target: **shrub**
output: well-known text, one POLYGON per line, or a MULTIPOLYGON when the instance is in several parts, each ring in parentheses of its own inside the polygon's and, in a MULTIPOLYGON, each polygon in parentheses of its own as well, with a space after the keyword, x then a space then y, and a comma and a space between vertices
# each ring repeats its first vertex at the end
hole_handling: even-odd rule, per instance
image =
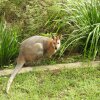
POLYGON ((6 24, 0 23, 0 66, 3 66, 8 64, 11 63, 12 60, 14 60, 18 51, 18 38, 17 34, 18 30, 16 28, 10 29, 9 30, 6 26, 6 24))
POLYGON ((86 57, 95 59, 95 58, 98 53, 100 49, 100 1, 98 0, 91 0, 87 1, 83 0, 78 1, 76 0, 73 4, 73 0, 71 0, 66 3, 68 4, 63 4, 62 2, 63 8, 62 10, 68 12, 66 13, 70 12, 69 17, 69 19, 68 20, 74 23, 77 27, 69 36, 69 38, 63 43, 60 53, 60 55, 62 55, 66 49, 67 48, 70 46, 81 45, 83 48, 84 52, 84 56, 86 57))
POLYGON ((63 0, 49 0, 51 1, 45 0, 40 1, 38 0, 24 0, 24 3, 23 0, 6 0, 4 3, 3 1, 1 5, 2 9, 1 10, 2 14, 1 14, 7 22, 8 23, 15 23, 22 29, 21 36, 22 38, 26 38, 32 35, 36 34, 47 33, 52 33, 50 32, 57 33, 55 32, 63 33, 65 32, 68 26, 67 24, 66 26, 66 22, 67 21, 63 22, 62 18, 66 19, 65 14, 66 16, 66 13, 61 11, 60 5, 57 5, 57 2, 61 2, 63 0))

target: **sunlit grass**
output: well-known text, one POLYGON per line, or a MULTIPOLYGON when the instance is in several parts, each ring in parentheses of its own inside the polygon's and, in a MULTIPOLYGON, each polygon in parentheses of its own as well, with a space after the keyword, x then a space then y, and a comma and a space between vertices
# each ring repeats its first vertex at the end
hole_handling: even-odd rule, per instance
POLYGON ((89 68, 71 69, 66 69, 58 71, 55 70, 55 71, 35 72, 31 72, 18 75, 17 76, 12 85, 11 88, 9 95, 8 96, 5 92, 5 89, 8 78, 9 77, 0 77, 0 100, 33 100, 34 97, 34 100, 49 100, 51 99, 56 100, 60 99, 61 100, 66 99, 71 100, 76 99, 74 100, 79 100, 83 99, 88 100, 99 100, 100 94, 100 69, 99 67, 95 68, 89 67, 89 68))

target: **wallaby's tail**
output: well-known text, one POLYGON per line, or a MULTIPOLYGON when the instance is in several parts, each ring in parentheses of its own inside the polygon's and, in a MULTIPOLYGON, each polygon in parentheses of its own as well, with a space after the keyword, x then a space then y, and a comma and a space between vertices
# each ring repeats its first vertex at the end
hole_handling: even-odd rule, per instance
POLYGON ((21 63, 16 65, 16 66, 12 74, 11 75, 7 85, 6 92, 8 93, 11 85, 16 75, 20 70, 23 66, 25 62, 23 62, 21 63))

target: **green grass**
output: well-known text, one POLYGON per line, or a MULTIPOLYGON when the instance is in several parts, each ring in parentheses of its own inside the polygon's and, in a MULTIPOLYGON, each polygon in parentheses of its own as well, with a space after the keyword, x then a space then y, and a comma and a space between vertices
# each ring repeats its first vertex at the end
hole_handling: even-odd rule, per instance
POLYGON ((50 72, 51 71, 39 72, 31 72, 17 75, 16 79, 14 81, 12 86, 10 90, 10 94, 8 96, 5 92, 5 89, 8 78, 9 77, 0 77, 0 100, 99 100, 100 94, 100 67, 93 68, 89 67, 90 68, 71 69, 66 69, 58 71, 54 71, 50 72))
POLYGON ((73 26, 78 27, 74 29, 72 33, 69 34, 69 37, 64 37, 65 39, 62 45, 61 52, 60 50, 60 55, 62 55, 66 50, 68 48, 71 46, 73 48, 77 47, 78 49, 80 45, 82 49, 82 50, 84 53, 84 57, 95 60, 95 59, 99 52, 100 46, 99 41, 100 43, 100 10, 99 12, 100 6, 100 0, 87 0, 89 1, 81 0, 76 0, 73 4, 73 0, 68 0, 68 2, 66 3, 62 3, 62 4, 64 8, 62 10, 66 12, 67 13, 69 13, 69 16, 67 16, 69 19, 69 23, 72 22, 73 22, 73 26))
POLYGON ((18 34, 19 30, 15 27, 11 28, 7 28, 7 27, 6 23, 0 22, 0 67, 6 65, 10 64, 16 57, 16 54, 18 54, 18 44, 19 46, 18 41, 18 34))

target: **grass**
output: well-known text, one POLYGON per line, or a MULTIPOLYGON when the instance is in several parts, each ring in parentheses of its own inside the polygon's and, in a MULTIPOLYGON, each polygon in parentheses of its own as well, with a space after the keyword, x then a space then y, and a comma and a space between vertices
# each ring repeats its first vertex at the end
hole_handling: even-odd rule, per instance
POLYGON ((99 100, 100 94, 100 67, 92 68, 93 67, 88 67, 88 68, 70 69, 66 69, 58 71, 54 71, 50 72, 51 71, 39 72, 31 72, 17 75, 16 79, 14 81, 10 91, 10 93, 8 96, 5 92, 5 89, 8 78, 9 77, 0 77, 0 100, 99 100))
POLYGON ((18 41, 18 34, 17 36, 18 32, 18 31, 15 27, 11 29, 7 28, 7 25, 6 24, 1 22, 0 25, 0 67, 6 65, 7 65, 13 61, 11 60, 14 60, 16 56, 16 55, 18 52, 18 44, 19 46, 18 41))
POLYGON ((63 43, 62 48, 60 52, 60 55, 62 55, 66 49, 70 46, 73 46, 74 49, 78 44, 78 48, 80 44, 82 47, 82 51, 84 51, 84 57, 92 58, 94 60, 98 54, 99 52, 100 44, 99 46, 100 38, 100 10, 99 12, 100 5, 100 1, 98 0, 90 0, 86 1, 84 0, 80 0, 78 3, 78 0, 76 0, 73 4, 73 0, 70 0, 65 4, 62 3, 62 6, 63 4, 65 8, 63 9, 66 13, 70 12, 69 19, 69 23, 70 21, 77 26, 77 28, 73 30, 73 32, 69 34, 69 38, 63 43))

